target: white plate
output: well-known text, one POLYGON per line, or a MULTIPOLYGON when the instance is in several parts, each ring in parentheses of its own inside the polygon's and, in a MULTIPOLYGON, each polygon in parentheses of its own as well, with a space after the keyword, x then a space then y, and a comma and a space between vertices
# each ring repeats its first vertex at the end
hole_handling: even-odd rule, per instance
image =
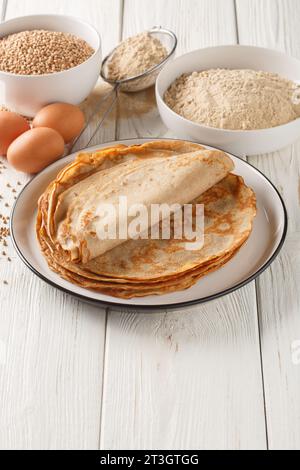
MULTIPOLYGON (((159 296, 151 296, 127 300, 119 299, 90 290, 79 287, 61 278, 50 270, 40 251, 35 232, 35 225, 38 199, 60 170, 74 159, 74 155, 70 155, 52 164, 31 180, 19 195, 13 210, 11 220, 11 233, 14 245, 21 259, 35 274, 53 286, 86 301, 116 307, 134 307, 144 309, 177 308, 197 303, 205 302, 229 293, 243 286, 255 278, 265 270, 275 258, 279 252, 285 239, 287 227, 287 216, 284 204, 277 190, 265 176, 249 164, 237 157, 230 155, 235 164, 235 173, 242 176, 247 184, 256 192, 258 210, 251 236, 235 257, 219 270, 204 277, 195 285, 187 290, 159 296)), ((123 143, 129 145, 138 144, 154 139, 135 139, 102 144, 86 150, 91 151, 118 143, 123 143)))

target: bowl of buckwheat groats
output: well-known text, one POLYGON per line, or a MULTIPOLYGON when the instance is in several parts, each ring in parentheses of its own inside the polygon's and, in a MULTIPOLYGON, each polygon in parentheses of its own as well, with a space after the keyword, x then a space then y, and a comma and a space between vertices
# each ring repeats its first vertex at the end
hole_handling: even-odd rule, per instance
POLYGON ((76 18, 62 15, 32 15, 12 19, 0 24, 0 103, 4 103, 9 108, 25 116, 33 117, 44 105, 55 102, 65 102, 76 105, 82 102, 90 93, 98 80, 102 62, 101 39, 96 29, 86 22, 76 18))

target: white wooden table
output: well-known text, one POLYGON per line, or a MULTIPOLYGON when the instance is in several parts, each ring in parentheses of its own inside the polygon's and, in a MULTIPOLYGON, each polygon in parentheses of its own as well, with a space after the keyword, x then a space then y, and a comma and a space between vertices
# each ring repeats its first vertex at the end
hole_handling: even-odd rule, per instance
MULTIPOLYGON (((11 262, 0 252, 0 449, 164 449, 259 449, 300 448, 300 353, 296 355, 300 337, 300 141, 293 146, 272 154, 251 158, 251 162, 266 174, 279 189, 286 203, 289 215, 289 231, 286 244, 279 258, 257 281, 222 299, 181 311, 146 314, 135 311, 120 313, 89 306, 45 284, 24 267, 15 254, 10 242, 6 250, 11 262)), ((179 38, 178 54, 204 46, 235 43, 260 45, 284 50, 300 59, 300 0, 52 0, 47 2, 36 0, 0 0, 1 20, 21 15, 37 13, 57 13, 70 14, 87 19, 97 27, 102 34, 104 54, 121 40, 156 24, 175 30, 179 38)), ((95 143, 122 138, 167 135, 153 104, 153 94, 151 90, 124 101, 96 138, 95 143)), ((0 212, 9 214, 4 201, 12 205, 18 180, 25 184, 26 177, 5 168, 0 175, 0 212)))

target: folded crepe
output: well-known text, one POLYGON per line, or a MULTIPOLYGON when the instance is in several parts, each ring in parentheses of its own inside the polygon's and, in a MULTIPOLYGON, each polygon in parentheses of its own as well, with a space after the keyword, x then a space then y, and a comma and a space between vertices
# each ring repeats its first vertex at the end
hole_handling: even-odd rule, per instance
MULTIPOLYGON (((107 239, 99 238, 100 229, 103 219, 100 215, 100 209, 105 204, 111 204, 115 209, 107 220, 107 224, 113 224, 116 215, 117 233, 121 226, 119 205, 120 197, 125 197, 129 209, 137 202, 145 207, 149 211, 152 204, 177 204, 181 206, 191 201, 225 177, 233 167, 231 159, 223 153, 204 150, 199 150, 195 152, 172 156, 168 158, 163 157, 141 158, 121 163, 114 167, 105 170, 101 170, 79 182, 61 194, 58 198, 54 217, 55 227, 57 227, 57 240, 63 250, 70 253, 71 259, 85 263, 100 256, 124 242, 126 238, 107 239)), ((127 225, 134 217, 126 219, 127 225)), ((123 231, 128 232, 128 227, 123 231)))
POLYGON ((232 258, 250 235, 256 210, 254 192, 244 184, 242 178, 229 173, 233 168, 232 160, 223 152, 206 150, 199 145, 178 141, 157 141, 137 146, 116 146, 90 154, 80 154, 74 162, 63 170, 51 184, 40 199, 37 223, 37 233, 42 251, 50 267, 66 279, 83 287, 97 290, 113 296, 126 298, 164 293, 188 288, 204 275, 220 267, 232 258), (182 204, 189 203, 205 205, 205 229, 204 246, 192 251, 186 250, 185 240, 172 239, 104 240, 98 237, 99 214, 97 209, 104 201, 117 206, 120 195, 128 198, 128 204, 139 202, 149 208, 152 203, 182 204))

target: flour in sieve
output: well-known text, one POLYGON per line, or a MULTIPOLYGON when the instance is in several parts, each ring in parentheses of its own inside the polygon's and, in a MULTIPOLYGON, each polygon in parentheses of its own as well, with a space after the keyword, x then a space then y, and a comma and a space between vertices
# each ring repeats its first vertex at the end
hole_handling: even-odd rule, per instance
POLYGON ((108 63, 108 78, 115 81, 130 78, 141 74, 159 64, 167 57, 168 53, 166 49, 160 41, 147 32, 143 32, 133 37, 128 38, 119 45, 108 63))

